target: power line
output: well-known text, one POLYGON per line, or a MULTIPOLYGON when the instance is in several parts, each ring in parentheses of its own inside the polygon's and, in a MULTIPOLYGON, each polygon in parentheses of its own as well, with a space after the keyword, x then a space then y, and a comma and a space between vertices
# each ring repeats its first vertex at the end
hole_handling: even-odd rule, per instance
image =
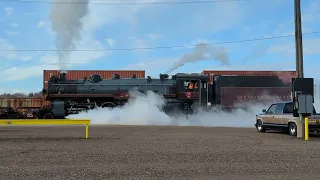
MULTIPOLYGON (((215 45, 228 44, 241 43, 245 42, 260 41, 264 40, 277 39, 291 37, 295 37, 295 35, 293 34, 288 34, 290 35, 275 36, 271 37, 267 37, 251 39, 238 40, 230 41, 219 42, 211 43, 206 43, 187 45, 183 45, 163 46, 152 47, 136 48, 124 48, 104 49, 90 49, 68 50, 46 49, 0 49, 0 51, 28 51, 30 52, 35 51, 40 52, 59 51, 78 51, 82 52, 89 51, 126 51, 145 50, 164 49, 183 48, 201 46, 206 46, 215 45)), ((313 32, 303 33, 303 35, 315 34, 319 34, 320 32, 320 31, 315 31, 313 32)))
POLYGON ((54 4, 90 4, 109 5, 139 5, 144 4, 155 5, 174 4, 198 4, 218 3, 225 2, 236 2, 249 1, 253 1, 251 0, 206 0, 190 1, 179 1, 155 2, 111 2, 84 2, 79 0, 75 1, 66 1, 52 2, 40 0, 31 0, 27 1, 17 0, 2 0, 0 3, 5 3, 3 2, 12 3, 34 3, 49 4, 47 3, 54 4))

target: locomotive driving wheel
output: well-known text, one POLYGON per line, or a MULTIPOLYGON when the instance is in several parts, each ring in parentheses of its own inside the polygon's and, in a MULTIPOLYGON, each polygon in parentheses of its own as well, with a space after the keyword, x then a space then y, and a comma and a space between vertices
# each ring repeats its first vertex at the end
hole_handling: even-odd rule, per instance
POLYGON ((53 119, 53 117, 51 113, 48 113, 44 115, 43 118, 44 119, 53 119))

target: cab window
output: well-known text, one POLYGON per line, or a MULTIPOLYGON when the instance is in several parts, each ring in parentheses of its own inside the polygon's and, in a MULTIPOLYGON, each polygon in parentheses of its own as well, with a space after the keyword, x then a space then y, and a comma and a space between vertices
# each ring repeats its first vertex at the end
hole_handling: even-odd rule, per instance
POLYGON ((198 85, 199 87, 198 82, 197 80, 187 80, 185 81, 184 82, 185 89, 190 90, 198 89, 198 85))

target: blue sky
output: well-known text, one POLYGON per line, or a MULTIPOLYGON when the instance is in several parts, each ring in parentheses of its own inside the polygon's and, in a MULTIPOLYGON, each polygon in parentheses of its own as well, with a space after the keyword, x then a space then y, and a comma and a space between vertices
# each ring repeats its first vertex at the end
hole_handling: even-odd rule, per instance
MULTIPOLYGON (((134 48, 195 44, 203 42, 207 43, 240 40, 294 34, 294 27, 293 0, 252 0, 240 2, 221 2, 201 4, 178 4, 154 5, 150 4, 128 5, 108 5, 90 4, 88 13, 83 20, 83 27, 81 39, 76 42, 76 49, 134 48)), ((55 49, 56 37, 51 28, 52 23, 49 17, 50 3, 30 3, 0 2, 0 59, 1 57, 0 92, 31 91, 36 91, 42 88, 42 74, 44 69, 58 69, 57 52, 22 52, 8 51, 4 49, 55 49)), ((295 50, 294 37, 259 41, 214 45, 215 48, 224 48, 229 58, 229 66, 223 65, 213 58, 202 61, 186 64, 172 72, 200 72, 205 69, 228 70, 295 70, 295 50)), ((146 70, 148 75, 155 76, 166 71, 185 54, 193 51, 194 47, 186 48, 162 49, 131 51, 110 51, 72 52, 68 61, 69 65, 68 69, 139 69, 146 70)), ((303 36, 305 76, 318 78, 317 69, 319 52, 320 34, 312 34, 303 36)), ((312 0, 302 0, 302 12, 303 32, 320 31, 320 1, 312 0)), ((140 2, 132 0, 125 0, 129 2, 140 2)), ((158 2, 161 0, 148 0, 154 2, 158 2)))

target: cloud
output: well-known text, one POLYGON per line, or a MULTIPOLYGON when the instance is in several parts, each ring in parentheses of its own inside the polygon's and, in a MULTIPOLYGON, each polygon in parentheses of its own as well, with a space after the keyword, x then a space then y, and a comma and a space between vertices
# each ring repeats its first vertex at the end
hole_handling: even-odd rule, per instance
MULTIPOLYGON (((139 12, 141 10, 148 7, 148 5, 137 5, 133 7, 129 6, 122 7, 118 9, 111 6, 100 6, 89 4, 89 13, 84 19, 84 26, 82 34, 82 38, 76 45, 76 49, 104 49, 103 43, 95 39, 94 32, 107 24, 116 23, 122 21, 133 23, 136 19, 139 12)), ((1 71, 0 74, 1 77, 5 76, 10 77, 0 80, 1 81, 5 81, 22 80, 31 77, 42 75, 43 69, 58 69, 58 59, 57 54, 52 52, 43 55, 43 56, 38 58, 39 60, 34 62, 41 65, 30 65, 26 67, 12 67, 1 71)), ((94 61, 111 54, 111 51, 73 51, 70 55, 70 59, 66 65, 66 67, 70 68, 80 66, 90 62, 94 61)), ((3 49, 14 49, 14 46, 10 45, 8 42, 3 39, 0 39, 0 47, 3 47, 3 49)), ((12 58, 17 58, 18 56, 13 52, 8 54, 5 52, 0 52, 2 56, 6 56, 12 58)), ((43 28, 50 23, 47 21, 41 21, 36 25, 43 28)), ((140 47, 145 47, 145 40, 140 40, 135 43, 140 47)), ((24 60, 28 59, 30 62, 30 58, 25 57, 24 60)), ((116 42, 109 41, 109 43, 113 44, 116 42)), ((155 2, 158 0, 153 0, 150 2, 155 2)), ((103 2, 102 0, 94 2, 103 2)), ((33 60, 35 60, 33 56, 33 60)))
POLYGON ((6 16, 9 16, 13 14, 14 10, 13 8, 9 7, 5 7, 4 10, 6 16))
POLYGON ((30 93, 24 90, 20 89, 5 88, 1 87, 3 88, 0 88, 0 94, 8 93, 6 94, 10 93, 11 94, 18 93, 30 93))
POLYGON ((5 82, 17 80, 23 80, 30 77, 34 77, 42 75, 44 69, 48 69, 57 70, 57 66, 47 65, 38 65, 36 66, 25 66, 21 67, 18 66, 5 69, 1 71, 0 72, 1 77, 7 77, 5 78, 0 78, 0 82, 5 82))
POLYGON ((0 50, 0 58, 9 59, 14 59, 18 57, 16 53, 13 51, 6 51, 4 50, 11 49, 15 49, 15 47, 13 45, 9 44, 10 43, 6 40, 2 38, 0 38, 0 49, 4 49, 2 50, 4 51, 0 50))
POLYGON ((106 40, 109 46, 113 47, 115 45, 116 41, 115 40, 110 38, 106 38, 105 40, 106 40))
POLYGON ((44 20, 40 21, 39 21, 37 25, 38 28, 42 28, 49 24, 49 22, 47 21, 42 21, 44 20))
POLYGON ((230 66, 226 67, 218 66, 219 67, 215 66, 213 67, 209 66, 205 69, 224 70, 245 70, 243 71, 250 70, 264 71, 267 70, 273 71, 290 70, 295 70, 295 62, 293 59, 289 60, 285 60, 287 59, 275 62, 253 62, 244 66, 243 64, 236 65, 232 64, 230 66))
POLYGON ((38 27, 36 28, 41 28, 45 29, 45 30, 51 37, 55 35, 56 33, 53 31, 52 30, 50 26, 51 24, 51 22, 47 20, 42 20, 38 22, 36 26, 38 27))
POLYGON ((19 32, 15 31, 5 30, 5 34, 9 35, 7 36, 12 36, 20 34, 19 32))
MULTIPOLYGON (((280 61, 274 62, 253 62, 244 66, 243 64, 231 64, 228 66, 224 66, 208 65, 205 67, 200 68, 184 69, 183 73, 184 72, 189 73, 193 73, 197 72, 198 73, 202 72, 204 70, 236 70, 243 71, 250 70, 263 71, 267 70, 274 71, 282 71, 295 70, 295 61, 291 59, 289 60, 285 59, 280 61)), ((179 59, 179 57, 167 57, 163 58, 155 58, 142 61, 138 61, 140 62, 134 64, 130 64, 120 68, 127 69, 145 69, 147 75, 151 75, 151 77, 155 77, 157 78, 160 73, 167 73, 163 70, 168 68, 171 64, 179 59)))
POLYGON ((302 18, 302 22, 305 23, 319 23, 320 21, 320 10, 319 12, 320 6, 320 2, 318 1, 309 1, 309 2, 304 9, 303 7, 301 14, 302 18))
MULTIPOLYGON (((288 41, 280 43, 270 46, 267 51, 269 53, 280 54, 284 54, 290 56, 295 56, 295 42, 293 41, 290 42, 288 41)), ((307 39, 303 39, 303 54, 307 56, 310 55, 316 55, 320 54, 320 48, 319 50, 318 45, 320 42, 320 38, 311 38, 307 39)))
MULTIPOLYGON (((100 51, 74 51, 70 53, 70 57, 68 61, 67 62, 66 66, 71 68, 73 66, 81 64, 85 64, 96 60, 107 55, 111 55, 111 51, 103 51, 104 47, 102 42, 99 41, 94 39, 94 36, 90 33, 85 33, 82 37, 82 38, 77 44, 77 49, 102 50, 100 51)), ((48 53, 41 58, 41 62, 47 64, 57 64, 60 62, 56 53, 48 53)))
MULTIPOLYGON (((255 18, 250 17, 244 24, 241 24, 247 15, 255 13, 256 10, 249 13, 247 6, 253 6, 249 3, 243 5, 235 2, 229 3, 214 3, 210 5, 199 5, 204 8, 199 11, 192 5, 189 11, 183 9, 188 6, 169 6, 170 10, 176 9, 179 12, 174 11, 167 11, 169 19, 154 20, 156 16, 163 16, 164 6, 156 6, 145 4, 130 6, 105 6, 93 4, 89 4, 89 13, 84 20, 84 30, 80 42, 76 44, 76 49, 98 49, 111 48, 119 45, 120 48, 134 47, 141 48, 147 47, 166 46, 182 44, 197 44, 190 41, 206 39, 208 42, 212 42, 219 37, 219 42, 231 39, 248 39, 252 37, 262 36, 267 32, 270 36, 286 34, 293 31, 287 26, 294 23, 290 21, 278 25, 277 29, 273 32, 274 28, 268 28, 269 24, 265 25, 264 30, 260 32, 261 29, 254 27, 253 23, 255 18), (242 38, 238 37, 236 30, 232 30, 233 27, 238 28, 247 27, 248 31, 247 36, 242 38), (155 24, 154 29, 141 28, 136 24, 143 24, 142 20, 155 24), (174 13, 178 14, 176 17, 182 25, 173 27, 178 22, 169 18, 173 16, 169 13, 174 13), (180 34, 176 35, 173 29, 178 28, 178 32, 184 33, 195 32, 182 38, 180 34), (168 27, 162 23, 168 23, 173 26, 168 27), (230 37, 224 35, 227 29, 230 37), (201 31, 206 30, 205 34, 197 31, 201 31), (117 37, 120 34, 125 38, 117 37), (215 36, 217 32, 223 33, 215 36), (153 15, 147 17, 148 13, 153 15), (257 36, 257 32, 262 33, 257 36), (183 21, 184 16, 187 20, 183 21), (127 38, 131 36, 131 40, 127 38)), ((42 76, 43 69, 58 69, 58 60, 56 52, 47 53, 45 52, 38 57, 25 55, 24 57, 15 53, 17 52, 6 52, 0 51, 0 57, 6 57, 3 59, 20 59, 20 62, 25 61, 26 68, 21 65, 9 68, 0 72, 0 76, 11 76, 4 81, 10 80, 25 79, 31 77, 42 76)), ((140 61, 121 68, 128 69, 145 69, 148 74, 156 76, 160 73, 164 73, 167 68, 178 60, 183 53, 177 54, 181 50, 165 50, 166 54, 161 54, 161 51, 142 51, 149 54, 138 55, 140 61), (140 59, 142 57, 150 57, 150 59, 140 59)), ((69 69, 81 67, 85 68, 87 64, 103 58, 105 62, 108 61, 117 63, 122 57, 127 57, 127 53, 120 53, 113 59, 108 58, 112 51, 76 51, 71 53, 70 58, 66 65, 69 69)), ((247 44, 243 45, 242 44, 228 45, 227 51, 231 59, 241 60, 242 53, 234 55, 234 49, 230 52, 230 46, 238 47, 238 51, 250 51, 251 49, 255 51, 251 56, 266 56, 272 54, 282 54, 282 52, 294 49, 294 43, 286 41, 269 47, 265 43, 262 49, 258 44, 254 48, 247 44)), ((40 17, 40 12, 32 13, 24 12, 20 12, 25 15, 38 15, 40 19, 34 20, 29 23, 38 32, 37 27, 46 31, 51 35, 55 35, 51 30, 51 22, 43 18, 44 11, 40 17)), ((251 63, 247 66, 230 66, 229 69, 259 69, 286 67, 285 63, 276 65, 267 65, 263 62, 257 64, 251 63)), ((0 47, 14 49, 13 45, 2 39, 0 42, 0 47)), ((211 68, 214 69, 227 69, 227 67, 219 67, 218 65, 211 68)), ((318 51, 313 44, 313 49, 308 51, 314 53, 318 51)), ((260 1, 254 8, 263 8, 260 1)), ((274 7, 274 3, 269 3, 269 10, 274 7)), ((38 47, 45 49, 50 49, 55 47, 38 47)), ((309 31, 314 27, 304 27, 309 31)), ((94 2, 105 2, 102 0, 94 0, 94 2)), ((150 2, 157 2, 161 0, 151 0, 150 2)), ((46 37, 42 40, 47 44, 46 37)), ((140 0, 134 0, 131 2, 137 2, 140 0)), ((198 69, 198 64, 194 66, 198 69)), ((199 73, 203 70, 199 68, 199 73)), ((139 50, 134 52, 143 52, 139 50)), ((192 48, 188 51, 191 52, 192 48)))
POLYGON ((164 69, 169 67, 171 63, 178 59, 176 58, 170 58, 166 57, 168 58, 151 58, 147 60, 141 61, 138 62, 134 64, 130 64, 124 67, 120 67, 123 69, 133 70, 138 69, 143 69, 145 70, 147 75, 153 77, 159 77, 157 76, 161 73, 165 73, 164 69))
POLYGON ((27 61, 32 60, 32 56, 22 56, 21 59, 23 61, 27 61))
MULTIPOLYGON (((8 77, 6 78, 0 78, 0 82, 5 82, 19 80, 23 80, 31 77, 35 77, 42 76, 43 70, 48 69, 59 70, 59 60, 58 56, 54 53, 49 53, 39 57, 39 61, 35 62, 40 65, 18 66, 12 67, 0 70, 0 77, 8 77)), ((71 53, 69 62, 65 66, 68 68, 84 65, 90 62, 105 56, 110 53, 104 51, 98 52, 92 51, 86 52, 76 51, 71 53)), ((98 49, 104 48, 101 42, 90 39, 85 39, 80 42, 79 48, 88 49, 87 47, 98 49)), ((21 58, 25 61, 35 60, 34 58, 27 56, 21 58)))
POLYGON ((29 12, 27 13, 23 13, 24 16, 35 16, 41 14, 37 12, 29 12))
POLYGON ((161 38, 164 37, 158 34, 152 33, 148 33, 150 34, 147 34, 148 39, 152 40, 156 40, 161 38))
POLYGON ((17 27, 20 26, 16 23, 11 23, 10 26, 13 27, 17 27))
MULTIPOLYGON (((84 30, 97 29, 107 24, 117 23, 118 22, 122 22, 135 23, 137 20, 138 13, 142 10, 147 8, 151 6, 151 5, 146 4, 142 4, 130 6, 122 6, 118 8, 116 8, 113 6, 98 6, 94 4, 90 4, 89 6, 90 10, 90 13, 85 26, 84 25, 84 30)), ((160 2, 162 0, 149 0, 148 3, 156 2, 160 2)), ((95 3, 104 2, 104 0, 94 0, 95 3)), ((138 0, 134 0, 131 2, 139 2, 138 0)))
POLYGON ((140 49, 147 48, 148 47, 147 42, 146 40, 139 39, 135 41, 135 46, 134 47, 139 49, 142 48, 140 49))
POLYGON ((242 11, 244 11, 237 2, 228 2, 226 3, 215 3, 213 7, 201 13, 196 16, 196 27, 200 29, 204 29, 209 30, 212 32, 216 32, 225 30, 235 26, 240 23, 243 19, 245 13, 242 11), (208 18, 203 18, 205 17, 210 17, 208 18))
MULTIPOLYGON (((5 39, 4 39, 0 37, 0 58, 1 58, 3 63, 10 62, 12 62, 12 60, 25 61, 33 60, 32 59, 33 57, 29 55, 21 55, 14 51, 6 51, 9 50, 15 50, 16 48, 5 39)), ((0 70, 1 72, 1 68, 0 70)), ((2 67, 3 69, 3 66, 2 67)))

